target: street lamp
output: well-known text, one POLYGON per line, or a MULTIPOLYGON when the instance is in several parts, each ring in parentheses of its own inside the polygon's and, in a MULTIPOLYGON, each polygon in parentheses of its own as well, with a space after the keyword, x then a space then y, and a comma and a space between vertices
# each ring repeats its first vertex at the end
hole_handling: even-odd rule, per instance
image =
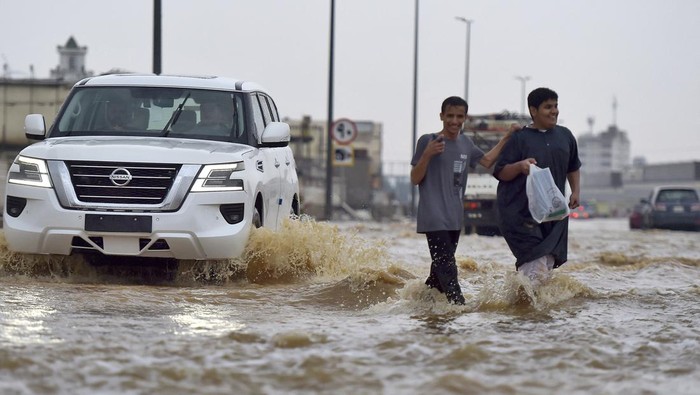
POLYGON ((333 121, 333 112, 334 106, 333 102, 334 94, 334 54, 335 20, 335 1, 331 0, 330 6, 329 59, 328 101, 326 139, 326 174, 325 219, 331 222, 333 211, 332 203, 333 171, 333 163, 332 158, 333 150, 331 138, 331 132, 333 121))
POLYGON ((465 23, 467 27, 466 32, 466 51, 465 74, 465 94, 464 98, 468 103, 469 97, 468 99, 469 93, 469 74, 470 52, 470 35, 471 25, 473 22, 473 20, 469 20, 463 17, 456 17, 454 18, 465 23))
POLYGON ((521 115, 526 115, 525 111, 526 105, 525 107, 526 99, 526 82, 531 78, 528 76, 515 76, 515 78, 521 82, 521 115))
MULTIPOLYGON (((412 125, 412 132, 413 138, 411 150, 415 150, 417 139, 417 94, 418 72, 418 60, 419 16, 419 0, 415 0, 414 25, 414 53, 413 76, 413 102, 412 125)), ((411 205, 410 214, 414 219, 416 215, 416 186, 411 184, 411 205)))

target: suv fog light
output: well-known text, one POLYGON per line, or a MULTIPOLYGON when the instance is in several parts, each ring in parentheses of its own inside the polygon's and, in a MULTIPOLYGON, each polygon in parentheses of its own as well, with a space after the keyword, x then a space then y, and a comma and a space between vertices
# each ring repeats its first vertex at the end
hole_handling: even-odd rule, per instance
POLYGON ((242 221, 244 217, 244 203, 237 203, 235 204, 225 204, 220 206, 220 211, 226 221, 230 224, 234 224, 238 223, 242 221))
POLYGON ((25 207, 27 203, 27 199, 18 197, 11 196, 7 196, 6 201, 6 210, 8 214, 12 217, 17 217, 21 214, 25 207))

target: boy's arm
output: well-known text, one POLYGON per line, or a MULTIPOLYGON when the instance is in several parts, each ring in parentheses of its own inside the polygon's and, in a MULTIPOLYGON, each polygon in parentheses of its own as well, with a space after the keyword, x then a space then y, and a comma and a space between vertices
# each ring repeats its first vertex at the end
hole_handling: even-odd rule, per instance
POLYGON ((569 204, 569 208, 573 209, 578 207, 580 203, 580 170, 576 170, 567 174, 567 178, 569 182, 571 189, 571 195, 569 204))
POLYGON ((506 142, 514 132, 521 129, 520 125, 513 123, 508 132, 499 141, 493 148, 486 153, 484 155, 479 161, 479 163, 486 168, 491 168, 494 164, 498 158, 506 142))
POLYGON ((444 149, 445 144, 441 137, 436 139, 433 139, 428 142, 418 161, 415 166, 412 167, 410 175, 412 185, 417 185, 421 183, 425 176, 427 171, 428 165, 433 156, 442 152, 444 149))
POLYGON ((534 158, 528 158, 523 160, 513 163, 507 165, 503 167, 499 173, 495 174, 496 178, 502 181, 510 181, 514 179, 520 174, 529 175, 529 165, 538 163, 534 158))

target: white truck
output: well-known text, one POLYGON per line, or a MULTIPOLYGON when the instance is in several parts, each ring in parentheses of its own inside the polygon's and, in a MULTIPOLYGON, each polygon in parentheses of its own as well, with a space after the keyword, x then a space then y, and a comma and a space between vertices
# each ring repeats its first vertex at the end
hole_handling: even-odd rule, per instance
POLYGON ((217 77, 193 77, 125 74, 93 77, 77 82, 48 130, 43 115, 33 113, 25 118, 26 137, 42 140, 23 149, 9 168, 5 193, 4 232, 9 250, 26 253, 67 255, 76 252, 92 252, 106 255, 192 259, 220 259, 237 257, 243 252, 253 227, 263 226, 275 229, 292 213, 299 214, 299 188, 294 158, 289 145, 290 127, 280 121, 276 105, 265 89, 253 82, 217 77))
MULTIPOLYGON (((496 196, 498 184, 498 180, 492 175, 493 169, 486 169, 478 165, 474 172, 469 173, 463 201, 464 207, 464 220, 465 234, 475 233, 481 235, 500 235, 498 224, 498 210, 496 202, 496 196)), ((465 123, 463 132, 484 152, 489 151, 507 132, 513 123, 524 125, 530 121, 529 117, 508 112, 480 115, 471 115, 465 123)))

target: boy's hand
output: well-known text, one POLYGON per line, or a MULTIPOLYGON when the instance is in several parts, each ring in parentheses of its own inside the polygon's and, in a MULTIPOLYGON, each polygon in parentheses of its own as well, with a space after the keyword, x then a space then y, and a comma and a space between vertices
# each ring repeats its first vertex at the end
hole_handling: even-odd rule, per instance
POLYGON ((536 160, 533 158, 528 158, 521 161, 517 162, 522 174, 529 175, 530 165, 531 164, 537 164, 536 160))
POLYGON ((439 154, 443 152, 445 148, 445 144, 443 136, 437 136, 437 138, 431 140, 426 147, 425 153, 431 157, 435 155, 439 154))

